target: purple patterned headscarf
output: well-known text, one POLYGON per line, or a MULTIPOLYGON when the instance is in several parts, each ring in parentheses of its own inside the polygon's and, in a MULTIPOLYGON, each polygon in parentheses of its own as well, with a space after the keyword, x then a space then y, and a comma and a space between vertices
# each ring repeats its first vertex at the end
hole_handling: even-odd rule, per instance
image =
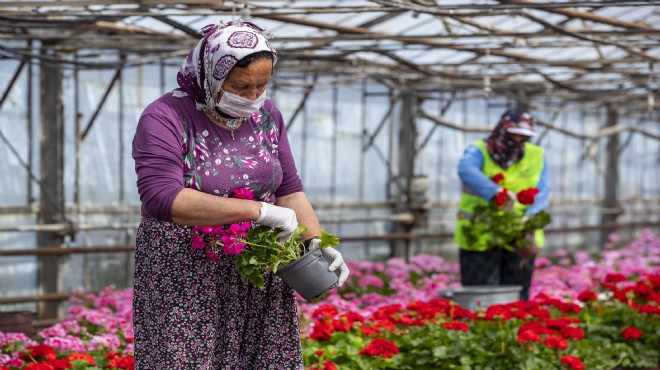
POLYGON ((520 108, 512 108, 503 113, 497 125, 492 132, 489 137, 485 139, 486 146, 491 158, 503 169, 507 169, 512 165, 521 160, 524 154, 525 142, 517 142, 510 138, 508 133, 521 134, 525 136, 530 136, 535 133, 533 126, 533 120, 531 114, 520 108))
POLYGON ((180 88, 194 99, 198 110, 210 112, 217 118, 221 118, 220 113, 216 106, 215 97, 233 66, 241 59, 247 55, 261 51, 270 51, 273 55, 273 65, 277 60, 277 53, 271 46, 267 39, 271 37, 264 29, 250 22, 246 22, 239 19, 232 22, 215 24, 206 26, 200 31, 204 36, 190 52, 184 61, 177 75, 177 81, 180 88))

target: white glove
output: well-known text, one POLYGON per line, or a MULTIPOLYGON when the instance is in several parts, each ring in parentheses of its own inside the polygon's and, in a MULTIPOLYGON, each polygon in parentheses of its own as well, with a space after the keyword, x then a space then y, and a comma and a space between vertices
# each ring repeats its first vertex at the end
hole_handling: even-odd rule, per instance
MULTIPOLYGON (((333 272, 339 268, 339 276, 338 280, 337 287, 341 287, 345 282, 349 276, 350 272, 340 252, 332 247, 328 247, 324 248, 320 248, 322 254, 327 260, 332 261, 329 267, 329 271, 333 272)), ((313 239, 310 244, 310 250, 320 247, 320 239, 313 239)))
POLYGON ((280 230, 278 237, 281 243, 288 241, 291 236, 297 228, 298 224, 295 212, 291 209, 270 204, 265 202, 261 202, 260 215, 256 222, 269 227, 280 230))

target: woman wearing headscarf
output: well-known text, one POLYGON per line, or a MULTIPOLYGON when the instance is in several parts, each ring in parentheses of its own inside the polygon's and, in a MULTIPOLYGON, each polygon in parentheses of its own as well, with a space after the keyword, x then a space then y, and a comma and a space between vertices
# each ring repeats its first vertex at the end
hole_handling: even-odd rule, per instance
POLYGON ((543 243, 542 231, 538 230, 534 235, 528 235, 527 240, 533 245, 515 251, 488 247, 488 240, 485 236, 473 243, 468 242, 462 230, 478 205, 492 201, 495 196, 503 190, 497 182, 496 175, 501 174, 507 183, 506 197, 502 207, 508 210, 514 209, 524 216, 536 214, 548 206, 551 187, 550 176, 542 148, 527 141, 536 134, 531 114, 519 108, 513 108, 504 112, 495 128, 487 138, 473 143, 466 149, 458 167, 458 174, 462 183, 462 195, 455 234, 455 241, 459 248, 461 280, 463 286, 484 285, 519 285, 523 287, 520 296, 521 300, 528 300, 536 252, 543 243), (535 187, 539 190, 532 205, 526 206, 517 201, 516 193, 522 190, 535 187))
MULTIPOLYGON (((278 56, 268 41, 264 30, 254 24, 240 21, 211 25, 202 29, 203 37, 190 52, 183 63, 177 77, 179 87, 152 102, 141 115, 133 143, 133 153, 142 208, 142 218, 136 240, 134 295, 135 359, 137 369, 299 369, 303 367, 295 294, 282 280, 270 273, 262 290, 240 278, 234 266, 232 255, 220 255, 219 261, 209 258, 202 249, 192 248, 193 226, 222 225, 249 221, 279 229, 281 238, 288 238, 300 223, 307 228, 304 239, 320 236, 320 225, 301 183, 289 145, 281 113, 265 95, 278 56), (237 189, 249 189, 256 200, 240 199, 232 196, 237 189)), ((338 286, 344 283, 349 273, 340 253, 331 248, 323 248, 323 254, 332 261, 330 269, 340 271, 338 286)))

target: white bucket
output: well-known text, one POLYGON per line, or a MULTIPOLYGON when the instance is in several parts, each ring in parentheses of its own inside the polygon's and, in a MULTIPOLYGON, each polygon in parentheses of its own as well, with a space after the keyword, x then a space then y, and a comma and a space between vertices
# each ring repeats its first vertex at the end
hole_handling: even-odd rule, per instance
POLYGON ((477 286, 467 286, 441 292, 442 297, 456 302, 462 307, 472 311, 479 310, 485 310, 490 306, 494 304, 502 304, 511 303, 520 300, 520 293, 523 286, 515 285, 503 285, 497 286, 479 285, 477 286))

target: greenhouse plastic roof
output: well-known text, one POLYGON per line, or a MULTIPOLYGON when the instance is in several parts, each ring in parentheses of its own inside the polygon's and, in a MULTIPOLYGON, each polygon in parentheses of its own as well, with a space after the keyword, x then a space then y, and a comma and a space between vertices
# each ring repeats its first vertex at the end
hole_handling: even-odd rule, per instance
POLYGON ((172 1, 140 0, 4 1, 0 2, 0 56, 13 59, 41 58, 43 62, 88 68, 115 68, 163 60, 175 66, 199 38, 198 30, 206 24, 243 17, 265 27, 276 36, 271 42, 281 55, 278 70, 375 78, 388 84, 426 92, 470 90, 485 93, 538 95, 549 94, 573 100, 625 103, 630 108, 651 109, 658 89, 656 74, 660 55, 660 1, 536 1, 532 0, 416 1, 377 0, 373 1, 172 1), (52 55, 39 54, 34 39, 53 51, 52 55), (30 48, 26 40, 34 40, 30 48))

